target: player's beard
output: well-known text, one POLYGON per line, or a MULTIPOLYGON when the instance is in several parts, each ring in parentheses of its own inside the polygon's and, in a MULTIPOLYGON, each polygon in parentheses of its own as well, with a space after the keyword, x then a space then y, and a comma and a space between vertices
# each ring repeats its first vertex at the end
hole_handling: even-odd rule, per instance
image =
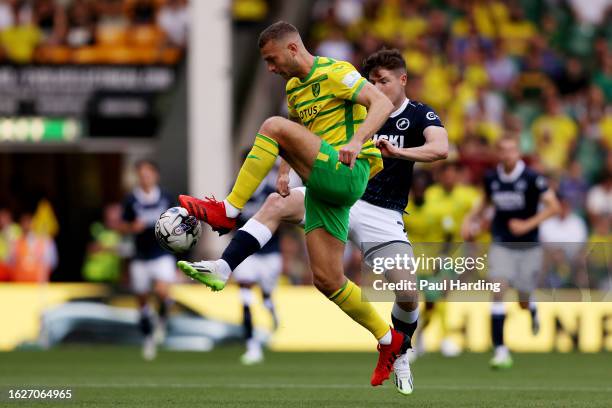
POLYGON ((299 76, 300 72, 300 67, 298 63, 294 58, 293 60, 289 60, 287 64, 287 68, 280 73, 281 76, 286 80, 299 76))

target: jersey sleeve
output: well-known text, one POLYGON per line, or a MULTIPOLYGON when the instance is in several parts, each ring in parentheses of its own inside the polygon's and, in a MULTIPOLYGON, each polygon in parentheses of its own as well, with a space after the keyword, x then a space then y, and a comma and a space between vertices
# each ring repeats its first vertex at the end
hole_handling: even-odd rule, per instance
POLYGON ((328 78, 332 86, 332 92, 336 97, 341 99, 355 101, 361 90, 366 83, 366 79, 362 77, 360 73, 348 62, 339 61, 334 63, 328 73, 328 78))
POLYGON ((131 222, 135 221, 136 217, 136 213, 135 213, 133 205, 134 201, 130 194, 124 201, 122 207, 123 207, 122 216, 123 221, 127 222, 131 222))
POLYGON ((485 198, 489 201, 491 200, 492 190, 491 186, 493 181, 493 175, 490 171, 485 174, 483 185, 484 192, 485 198))
POLYGON ((428 126, 433 126, 444 127, 439 117, 432 108, 422 103, 419 107, 418 112, 419 126, 421 131, 424 131, 428 126))
POLYGON ((548 181, 545 176, 542 175, 537 173, 534 173, 532 177, 532 182, 536 192, 540 195, 542 194, 549 189, 549 186, 548 181))

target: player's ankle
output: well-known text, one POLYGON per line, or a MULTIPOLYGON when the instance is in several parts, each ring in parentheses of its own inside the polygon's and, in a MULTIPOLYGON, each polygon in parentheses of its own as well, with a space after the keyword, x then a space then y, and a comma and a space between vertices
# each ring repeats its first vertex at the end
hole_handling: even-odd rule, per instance
POLYGON ((503 345, 499 345, 495 346, 495 353, 509 354, 509 350, 506 345, 501 344, 503 345))
POLYGON ((220 277, 221 276, 226 282, 228 280, 232 272, 232 270, 229 265, 226 261, 222 259, 217 259, 219 260, 214 261, 216 265, 217 266, 216 271, 220 277))
POLYGON ((223 201, 225 208, 226 216, 230 218, 237 218, 241 211, 237 208, 235 207, 226 199, 227 200, 223 200, 223 201))

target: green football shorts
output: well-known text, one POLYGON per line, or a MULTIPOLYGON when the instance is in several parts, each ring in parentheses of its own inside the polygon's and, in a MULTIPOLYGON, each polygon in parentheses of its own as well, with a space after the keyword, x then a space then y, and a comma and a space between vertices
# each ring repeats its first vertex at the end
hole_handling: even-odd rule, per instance
POLYGON ((370 167, 368 159, 357 159, 352 170, 338 160, 338 152, 326 142, 322 141, 321 146, 306 186, 305 203, 305 232, 307 233, 317 228, 323 228, 339 240, 346 242, 348 237, 350 208, 364 193, 369 179, 370 167))

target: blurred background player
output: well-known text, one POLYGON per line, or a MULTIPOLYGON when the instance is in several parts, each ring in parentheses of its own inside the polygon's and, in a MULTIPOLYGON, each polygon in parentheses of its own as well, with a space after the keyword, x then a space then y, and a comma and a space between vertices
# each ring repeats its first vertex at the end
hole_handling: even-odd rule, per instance
POLYGON ((156 240, 154 233, 155 224, 161 213, 173 206, 173 202, 169 195, 163 192, 158 185, 159 177, 158 166, 151 160, 141 160, 136 163, 135 168, 138 180, 137 185, 126 197, 123 206, 123 217, 117 228, 121 233, 133 235, 134 241, 134 255, 129 267, 130 281, 133 292, 137 295, 140 312, 140 328, 144 337, 143 348, 143 358, 150 360, 155 358, 157 343, 162 342, 165 335, 166 321, 171 300, 169 296, 170 285, 175 281, 175 258, 162 250, 156 240), (159 303, 158 320, 148 304, 150 295, 156 296, 159 303))
MULTIPOLYGON (((453 244, 461 241, 461 226, 464 218, 479 200, 479 193, 476 188, 465 184, 461 178, 462 170, 462 164, 454 161, 443 161, 435 170, 436 182, 427 187, 427 178, 426 173, 421 173, 415 178, 411 194, 411 199, 405 210, 404 221, 407 229, 408 235, 413 243, 426 243, 421 250, 428 252, 428 256, 448 256, 453 244)), ((420 326, 414 346, 415 353, 409 355, 413 358, 424 352, 423 332, 433 320, 437 319, 440 323, 442 332, 442 340, 440 344, 440 351, 444 356, 453 357, 460 354, 460 350, 450 337, 447 322, 447 312, 446 293, 426 290, 422 293, 426 299, 420 326)), ((418 271, 419 279, 434 280, 440 280, 456 274, 450 270, 438 271, 428 271, 422 270, 418 271), (435 272, 435 275, 427 275, 428 272, 435 272)))
POLYGON ((560 206, 555 194, 549 187, 546 179, 522 161, 518 140, 511 136, 503 136, 498 143, 499 164, 496 169, 487 173, 484 180, 485 198, 479 202, 465 219, 462 229, 463 237, 467 240, 473 240, 479 232, 479 227, 484 222, 483 217, 489 205, 494 208, 494 214, 491 224, 492 244, 488 255, 489 279, 502 284, 502 290, 494 294, 491 309, 491 324, 494 355, 490 363, 493 368, 510 368, 513 362, 508 349, 504 344, 504 325, 506 314, 503 298, 508 286, 517 290, 520 307, 530 311, 533 331, 537 332, 539 327, 536 305, 529 297, 535 288, 543 267, 542 250, 538 243, 538 230, 542 222, 558 213, 560 206))
MULTIPOLYGON (((262 340, 255 335, 251 309, 251 305, 255 295, 253 287, 259 286, 263 299, 263 304, 270 314, 274 331, 278 326, 278 319, 272 298, 272 294, 282 270, 282 257, 280 251, 280 241, 278 232, 275 232, 267 243, 258 251, 243 261, 233 272, 232 277, 240 287, 240 296, 243 308, 243 324, 246 343, 246 351, 241 357, 241 362, 246 365, 250 365, 263 362, 264 357, 263 353, 262 340)), ((264 203, 268 195, 275 192, 275 182, 278 174, 276 166, 266 177, 246 204, 238 219, 238 226, 242 227, 252 218, 264 203)))
POLYGON ((122 206, 118 203, 111 203, 104 208, 103 213, 103 220, 95 222, 90 226, 92 241, 88 244, 86 257, 83 264, 82 273, 85 280, 92 282, 102 282, 115 283, 119 281, 121 271, 122 239, 121 234, 113 228, 121 222, 123 210, 122 206))

